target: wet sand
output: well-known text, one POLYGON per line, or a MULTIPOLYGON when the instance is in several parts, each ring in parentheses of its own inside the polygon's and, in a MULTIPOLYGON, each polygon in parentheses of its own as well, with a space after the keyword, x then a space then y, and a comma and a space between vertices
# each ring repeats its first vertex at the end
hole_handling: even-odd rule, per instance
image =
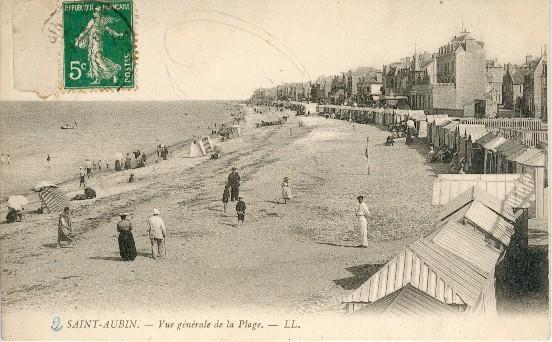
MULTIPOLYGON (((434 172, 420 153, 398 141, 392 148, 383 146, 386 133, 373 125, 352 125, 346 122, 315 117, 291 117, 286 125, 255 128, 255 122, 277 119, 282 113, 262 114, 249 113, 247 117, 247 127, 241 138, 218 144, 223 148, 222 159, 188 158, 189 146, 174 152, 167 161, 158 162, 151 160, 146 168, 132 170, 136 177, 136 183, 126 183, 130 171, 93 176, 92 186, 98 191, 98 199, 72 202, 74 226, 78 239, 71 248, 55 249, 57 229, 57 214, 27 215, 22 223, 1 226, 0 246, 2 259, 2 302, 4 313, 15 313, 27 310, 97 310, 190 309, 252 309, 269 312, 338 312, 342 310, 341 298, 360 285, 385 262, 406 245, 430 231, 438 210, 430 205, 434 172), (242 179, 241 194, 248 206, 244 224, 238 226, 233 202, 229 202, 227 214, 222 213, 222 194, 224 184, 232 166, 237 167, 242 179), (168 256, 163 260, 153 260, 145 222, 153 208, 159 208, 168 228, 167 247, 168 256), (134 235, 139 255, 134 262, 122 262, 118 254, 116 223, 121 211, 128 211, 135 228, 134 235), (357 194, 364 194, 374 216, 369 222, 369 249, 355 248, 359 243, 354 215, 357 194), (294 198, 287 204, 282 204, 280 183, 285 175, 289 177, 294 198), (371 175, 366 175, 364 151, 365 136, 370 136, 371 175), (299 128, 299 119, 306 125, 299 128)), ((78 183, 72 181, 61 188, 71 195, 77 190, 78 183)))

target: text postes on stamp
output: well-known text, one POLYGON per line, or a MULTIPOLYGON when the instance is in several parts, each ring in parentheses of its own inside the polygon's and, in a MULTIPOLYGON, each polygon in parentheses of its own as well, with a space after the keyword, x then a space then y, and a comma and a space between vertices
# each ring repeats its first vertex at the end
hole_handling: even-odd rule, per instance
POLYGON ((63 50, 63 81, 65 89, 124 88, 134 88, 135 84, 133 13, 133 4, 131 0, 120 0, 116 1, 66 1, 62 2, 63 12, 64 45, 63 50))

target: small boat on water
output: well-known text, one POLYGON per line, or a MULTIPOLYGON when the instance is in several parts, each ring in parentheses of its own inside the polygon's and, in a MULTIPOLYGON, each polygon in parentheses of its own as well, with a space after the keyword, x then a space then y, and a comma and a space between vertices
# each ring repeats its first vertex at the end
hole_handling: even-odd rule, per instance
POLYGON ((64 129, 75 129, 75 126, 65 125, 61 125, 61 127, 59 128, 64 129))

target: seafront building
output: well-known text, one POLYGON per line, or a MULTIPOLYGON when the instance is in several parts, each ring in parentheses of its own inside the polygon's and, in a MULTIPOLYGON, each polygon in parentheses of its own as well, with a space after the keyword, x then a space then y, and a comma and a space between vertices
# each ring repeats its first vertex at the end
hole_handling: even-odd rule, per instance
POLYGON ((456 117, 523 117, 547 120, 547 52, 542 52, 540 57, 534 59, 528 55, 524 64, 520 66, 510 64, 500 65, 496 59, 487 59, 484 42, 474 38, 470 32, 464 30, 438 49, 435 53, 423 52, 416 52, 397 61, 383 66, 381 70, 374 67, 361 67, 335 75, 321 76, 314 81, 284 84, 276 87, 257 89, 251 98, 257 102, 286 101, 302 101, 336 105, 355 105, 360 106, 423 110, 428 114, 443 114, 456 117))

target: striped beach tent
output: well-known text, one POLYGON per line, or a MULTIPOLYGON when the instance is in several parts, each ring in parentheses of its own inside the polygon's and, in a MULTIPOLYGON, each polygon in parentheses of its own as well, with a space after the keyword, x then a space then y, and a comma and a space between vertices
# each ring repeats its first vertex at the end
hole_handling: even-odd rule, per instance
POLYGON ((69 201, 67 197, 56 187, 51 186, 47 187, 43 187, 39 188, 38 193, 40 199, 43 205, 43 207, 47 209, 49 213, 57 212, 61 212, 65 207, 69 207, 69 201))

